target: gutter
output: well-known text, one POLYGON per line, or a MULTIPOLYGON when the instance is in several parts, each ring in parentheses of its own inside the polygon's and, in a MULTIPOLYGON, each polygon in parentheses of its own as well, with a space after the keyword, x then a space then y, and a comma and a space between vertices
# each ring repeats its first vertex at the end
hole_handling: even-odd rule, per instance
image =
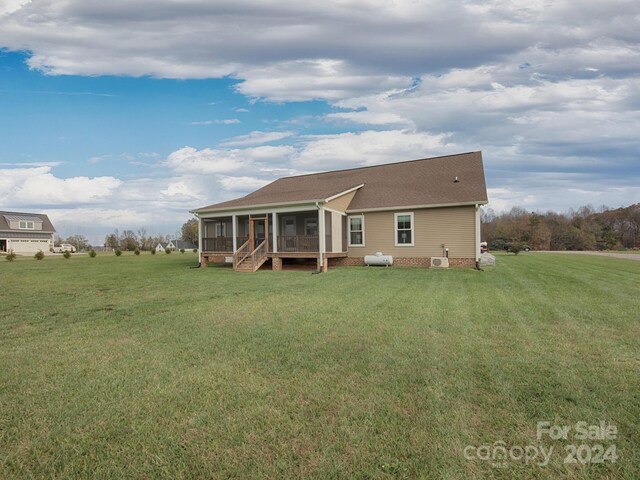
POLYGON ((345 213, 352 213, 371 212, 384 211, 403 210, 412 209, 435 208, 469 206, 484 205, 488 203, 488 201, 477 201, 454 203, 433 204, 413 205, 403 205, 384 207, 378 207, 354 209, 347 209, 345 213))
POLYGON ((206 207, 189 211, 191 214, 202 213, 220 213, 241 210, 249 210, 263 208, 286 207, 298 205, 302 206, 307 205, 311 205, 325 202, 325 199, 309 199, 309 200, 285 202, 281 202, 262 204, 249 205, 237 206, 223 207, 208 209, 206 207))
POLYGON ((324 262, 324 255, 326 247, 325 244, 325 221, 324 210, 320 203, 316 201, 316 207, 318 210, 318 218, 319 250, 319 269, 317 273, 319 274, 323 272, 324 262))

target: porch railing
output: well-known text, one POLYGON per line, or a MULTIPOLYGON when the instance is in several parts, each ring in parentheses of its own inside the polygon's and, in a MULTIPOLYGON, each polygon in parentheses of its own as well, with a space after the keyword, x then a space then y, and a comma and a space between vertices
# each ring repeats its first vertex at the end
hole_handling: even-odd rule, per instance
POLYGON ((248 235, 246 236, 240 236, 236 237, 236 244, 238 247, 242 245, 249 240, 249 236, 248 235))
POLYGON ((293 235, 291 236, 278 236, 278 252, 319 252, 319 237, 316 235, 293 235))
POLYGON ((203 251, 210 252, 233 252, 233 239, 230 237, 210 237, 208 238, 203 238, 203 251))
POLYGON ((233 256, 233 265, 234 271, 238 265, 244 261, 247 257, 251 255, 251 248, 250 241, 248 240, 240 246, 233 256))
MULTIPOLYGON (((233 252, 233 237, 204 237, 203 240, 203 251, 212 252, 233 252)), ((236 245, 239 246, 243 245, 250 238, 246 237, 236 237, 236 245)))
POLYGON ((266 259, 268 249, 267 245, 268 243, 265 239, 251 254, 251 268, 254 273, 263 263, 266 259))

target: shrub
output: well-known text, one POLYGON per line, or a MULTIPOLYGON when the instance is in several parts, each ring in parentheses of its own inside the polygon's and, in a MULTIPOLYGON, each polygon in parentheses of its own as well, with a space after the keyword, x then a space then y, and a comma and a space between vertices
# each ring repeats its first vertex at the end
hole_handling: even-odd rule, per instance
POLYGON ((92 248, 89 252, 89 256, 92 258, 95 258, 97 254, 95 250, 93 249, 92 248))
POLYGON ((155 255, 156 253, 156 252, 155 248, 152 248, 150 252, 152 254, 150 255, 155 255))
POLYGON ((193 253, 197 253, 198 250, 195 248, 193 249, 193 253))
POLYGON ((122 255, 122 251, 120 249, 116 249, 114 253, 115 253, 116 256, 120 256, 122 255))
POLYGON ((171 254, 171 250, 170 249, 166 249, 165 252, 167 254, 171 254))
POLYGON ((71 257, 71 253, 69 251, 65 251, 64 253, 63 251, 63 256, 65 259, 69 259, 71 257))
POLYGON ((42 260, 44 257, 45 256, 43 252, 40 249, 34 256, 35 259, 38 260, 42 260))
POLYGON ((184 254, 185 253, 185 249, 183 247, 181 250, 180 248, 180 253, 184 254))
POLYGON ((136 247, 134 251, 134 254, 137 256, 139 256, 141 252, 140 253, 140 249, 136 247))
POLYGON ((516 243, 512 243, 508 248, 507 252, 513 253, 516 255, 521 251, 522 247, 520 244, 516 243))
POLYGON ((11 252, 6 255, 6 260, 11 262, 15 260, 16 256, 17 255, 13 252, 11 252))

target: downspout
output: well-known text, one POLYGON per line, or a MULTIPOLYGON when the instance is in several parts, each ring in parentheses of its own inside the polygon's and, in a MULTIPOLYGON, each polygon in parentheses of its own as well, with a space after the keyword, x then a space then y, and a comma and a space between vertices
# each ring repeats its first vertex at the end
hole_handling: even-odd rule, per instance
POLYGON ((203 244, 202 237, 202 220, 199 216, 198 213, 194 212, 194 216, 198 219, 198 256, 199 262, 197 267, 194 268, 200 268, 202 265, 202 242, 203 244))
POLYGON ((475 207, 475 266, 476 270, 483 271, 480 266, 480 251, 481 235, 480 208, 479 204, 476 204, 475 207))
POLYGON ((325 246, 325 237, 324 233, 325 227, 324 210, 322 206, 320 206, 319 202, 315 202, 316 206, 318 210, 318 223, 319 245, 319 263, 320 269, 315 273, 323 273, 325 246))

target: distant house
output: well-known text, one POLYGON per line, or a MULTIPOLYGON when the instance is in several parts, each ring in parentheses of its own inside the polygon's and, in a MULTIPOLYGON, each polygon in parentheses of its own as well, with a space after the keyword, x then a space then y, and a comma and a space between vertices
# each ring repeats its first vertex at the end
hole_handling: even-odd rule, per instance
POLYGON ((43 214, 16 212, 0 211, 0 252, 13 252, 17 254, 34 254, 40 251, 48 253, 54 244, 53 236, 56 231, 47 215, 43 214))
POLYGON ((196 246, 190 242, 185 241, 181 240, 175 240, 164 243, 160 243, 156 246, 155 250, 159 253, 168 250, 174 251, 178 251, 182 249, 186 250, 190 250, 197 249, 197 246, 196 246))
POLYGON ((365 265, 365 256, 380 253, 393 256, 394 265, 428 266, 439 263, 441 257, 448 257, 447 263, 456 266, 473 266, 480 256, 480 206, 488 202, 481 151, 456 155, 314 174, 281 178, 244 197, 200 208, 193 211, 199 220, 201 263, 232 261, 235 270, 254 271, 270 259, 274 271, 281 269, 284 261, 303 258, 316 259, 318 268, 324 270, 330 265, 365 265))
POLYGON ((176 240, 175 242, 175 246, 176 250, 180 250, 183 249, 186 251, 197 249, 197 246, 192 243, 188 241, 180 240, 176 240))

